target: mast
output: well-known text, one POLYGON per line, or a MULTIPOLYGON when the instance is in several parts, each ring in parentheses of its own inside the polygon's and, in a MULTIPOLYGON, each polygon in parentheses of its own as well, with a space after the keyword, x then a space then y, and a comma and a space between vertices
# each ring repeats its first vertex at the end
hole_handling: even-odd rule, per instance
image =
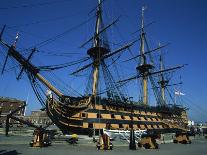
POLYGON ((102 5, 102 0, 98 0, 98 5, 96 14, 97 18, 96 17, 95 33, 93 39, 93 47, 91 48, 87 51, 88 55, 92 58, 93 62, 93 85, 92 94, 95 98, 97 94, 98 83, 99 77, 99 69, 101 61, 101 58, 107 53, 109 53, 109 50, 102 46, 100 41, 102 41, 100 37, 100 28, 102 20, 102 10, 101 3, 102 5))
POLYGON ((27 59, 18 52, 13 45, 11 46, 10 46, 1 40, 0 39, 0 43, 10 49, 8 51, 8 56, 10 56, 14 58, 18 63, 22 65, 23 69, 27 70, 28 72, 34 76, 40 81, 48 88, 55 93, 58 97, 62 98, 64 95, 57 89, 48 81, 39 73, 39 69, 37 67, 30 63, 28 59, 27 59))
MULTIPOLYGON (((164 102, 165 100, 165 84, 166 80, 165 82, 164 77, 162 73, 161 74, 161 78, 160 83, 161 87, 162 99, 164 102)), ((160 57, 160 70, 163 70, 164 69, 163 65, 162 54, 160 57)))
MULTIPOLYGON (((144 64, 142 65, 146 64, 146 58, 144 54, 145 53, 144 48, 144 34, 145 36, 144 31, 144 12, 145 8, 143 6, 142 8, 142 21, 141 25, 142 23, 141 28, 141 56, 142 54, 141 60, 141 64, 144 64)), ((148 89, 147 80, 147 76, 144 76, 142 80, 143 80, 143 103, 146 105, 148 102, 148 91, 147 93, 148 89)))
POLYGON ((142 89, 143 95, 142 93, 143 104, 146 105, 148 104, 148 81, 149 69, 151 69, 154 67, 150 64, 147 64, 145 53, 145 40, 144 23, 144 13, 145 7, 142 7, 141 28, 141 33, 140 38, 141 42, 140 49, 140 53, 141 57, 139 66, 136 68, 138 71, 142 76, 142 84, 143 84, 142 89))
POLYGON ((121 94, 119 89, 115 83, 115 82, 112 76, 105 63, 105 59, 106 59, 125 50, 134 44, 137 40, 130 42, 119 48, 114 51, 111 51, 109 46, 107 37, 106 30, 116 23, 118 22, 118 18, 106 26, 105 26, 103 22, 102 11, 102 6, 103 0, 98 0, 98 5, 96 8, 96 17, 95 28, 93 36, 88 39, 85 43, 80 46, 83 47, 92 40, 92 47, 88 49, 87 53, 90 57, 92 61, 92 62, 82 67, 75 71, 70 75, 72 75, 76 74, 92 66, 92 95, 95 99, 96 98, 98 90, 100 71, 102 71, 104 80, 105 83, 107 96, 110 98, 113 97, 117 99, 124 99, 123 94, 121 94))
POLYGON ((99 45, 99 40, 100 42, 99 38, 100 40, 98 33, 99 35, 99 31, 100 23, 102 15, 102 10, 101 5, 102 1, 101 3, 102 0, 98 0, 98 5, 96 15, 97 16, 96 20, 95 31, 95 35, 93 35, 98 37, 94 37, 94 43, 93 47, 98 47, 99 45))
MULTIPOLYGON (((99 68, 100 62, 98 57, 96 59, 95 57, 93 58, 94 60, 93 68, 94 66, 93 78, 93 88, 92 93, 95 97, 97 93, 98 84, 99 68)), ((99 5, 98 3, 97 14, 97 16, 95 30, 95 36, 98 36, 94 38, 94 43, 93 47, 99 47, 99 40, 100 42, 99 38, 100 40, 98 33, 99 35, 99 28, 100 24, 101 12, 102 14, 101 9, 101 0, 98 0, 99 5)), ((96 55, 98 56, 100 55, 96 55)))
MULTIPOLYGON (((164 73, 160 73, 160 81, 158 81, 158 83, 160 86, 161 90, 161 94, 162 100, 161 99, 162 104, 163 104, 167 103, 165 101, 165 91, 167 84, 168 86, 169 80, 166 80, 163 74, 164 73)), ((163 60, 163 56, 161 53, 160 58, 160 69, 161 71, 164 70, 163 60)), ((159 45, 160 47, 160 44, 159 45)))

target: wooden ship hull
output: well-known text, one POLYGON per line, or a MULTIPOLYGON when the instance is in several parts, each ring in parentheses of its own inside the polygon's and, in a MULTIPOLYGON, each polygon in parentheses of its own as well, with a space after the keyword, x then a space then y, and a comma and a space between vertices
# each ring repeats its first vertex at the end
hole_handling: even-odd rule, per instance
POLYGON ((135 130, 146 130, 150 131, 151 130, 156 131, 160 133, 167 133, 176 132, 180 130, 186 130, 187 124, 187 115, 185 109, 176 106, 168 107, 156 107, 140 105, 119 105, 111 103, 107 100, 101 100, 101 103, 95 105, 91 104, 87 109, 77 113, 75 115, 71 115, 71 113, 64 113, 62 109, 54 99, 48 99, 46 108, 49 117, 58 127, 64 134, 70 134, 74 133, 79 134, 88 135, 92 136, 94 134, 98 134, 100 129, 123 130, 129 130, 132 123, 135 130))

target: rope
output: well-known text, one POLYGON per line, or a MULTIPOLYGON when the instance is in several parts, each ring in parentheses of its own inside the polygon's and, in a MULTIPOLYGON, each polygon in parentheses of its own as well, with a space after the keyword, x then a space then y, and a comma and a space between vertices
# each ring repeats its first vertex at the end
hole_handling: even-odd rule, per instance
POLYGON ((32 47, 42 47, 52 42, 53 42, 58 39, 62 37, 68 33, 84 25, 90 21, 92 19, 93 19, 94 16, 90 18, 83 22, 79 24, 74 26, 60 34, 54 37, 48 39, 44 41, 39 43, 32 47))
POLYGON ((15 6, 5 7, 0 7, 0 10, 17 9, 22 8, 37 7, 48 5, 56 4, 61 3, 70 2, 67 0, 57 0, 59 1, 55 0, 57 1, 51 1, 39 3, 27 4, 23 4, 19 6, 15 6))

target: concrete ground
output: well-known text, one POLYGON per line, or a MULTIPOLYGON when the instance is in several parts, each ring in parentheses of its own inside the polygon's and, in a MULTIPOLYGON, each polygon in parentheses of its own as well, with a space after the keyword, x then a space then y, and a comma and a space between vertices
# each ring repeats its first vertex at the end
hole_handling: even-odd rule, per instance
POLYGON ((160 145, 158 150, 151 150, 141 149, 133 150, 133 151, 128 149, 128 144, 124 142, 113 142, 115 148, 111 151, 107 151, 97 150, 95 146, 95 142, 94 144, 91 139, 81 138, 78 143, 77 145, 71 145, 66 142, 63 140, 56 140, 52 142, 52 146, 51 146, 44 148, 35 148, 29 147, 29 142, 31 141, 32 137, 27 135, 22 135, 20 136, 16 135, 12 135, 8 137, 6 137, 2 134, 0 134, 0 155, 19 155, 17 154, 26 155, 64 155, 69 154, 76 155, 90 155, 103 154, 124 155, 128 155, 126 154, 135 155, 139 154, 144 155, 199 155, 207 155, 207 139, 204 139, 204 137, 196 137, 196 138, 192 140, 192 144, 175 144, 171 143, 163 144, 160 145))

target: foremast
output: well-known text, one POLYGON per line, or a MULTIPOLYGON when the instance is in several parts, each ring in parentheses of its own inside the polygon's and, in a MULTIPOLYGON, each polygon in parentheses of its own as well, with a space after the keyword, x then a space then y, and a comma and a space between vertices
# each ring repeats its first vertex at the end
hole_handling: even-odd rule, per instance
MULTIPOLYGON (((95 98, 97 94, 98 83, 99 73, 100 60, 99 57, 100 59, 100 54, 98 52, 100 51, 96 50, 92 50, 91 53, 88 52, 91 57, 93 57, 93 61, 94 61, 93 65, 94 69, 93 74, 93 88, 92 93, 95 98), (91 55, 92 54, 94 55, 91 55)), ((95 36, 96 36, 98 37, 94 37, 94 41, 93 46, 94 48, 99 47, 100 41, 99 35, 97 34, 99 34, 99 30, 100 22, 102 14, 101 9, 101 0, 98 0, 98 4, 99 2, 97 9, 97 16, 95 30, 95 36)))
POLYGON ((93 61, 93 83, 92 94, 94 98, 96 98, 98 89, 99 74, 99 70, 101 62, 101 58, 106 54, 109 53, 109 50, 101 45, 100 30, 100 28, 102 20, 102 8, 101 3, 102 5, 102 0, 98 0, 98 5, 96 14, 97 18, 96 19, 95 32, 93 40, 93 47, 88 50, 87 53, 92 59, 93 61))

